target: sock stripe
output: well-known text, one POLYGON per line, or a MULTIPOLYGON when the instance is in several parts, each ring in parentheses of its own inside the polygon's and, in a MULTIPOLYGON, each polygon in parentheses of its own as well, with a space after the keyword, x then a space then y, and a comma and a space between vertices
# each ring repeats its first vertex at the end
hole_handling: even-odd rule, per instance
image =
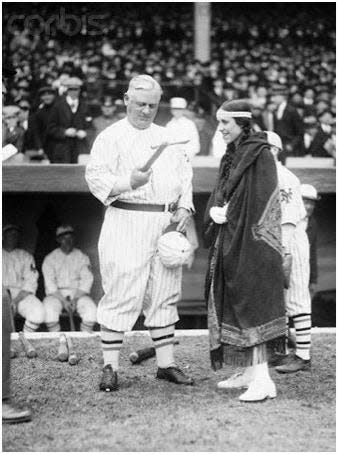
POLYGON ((309 313, 302 313, 304 314, 299 314, 295 316, 292 317, 293 320, 296 320, 294 319, 298 320, 299 318, 306 317, 311 317, 311 314, 309 313))
POLYGON ((103 325, 100 325, 100 329, 102 333, 103 332, 110 334, 118 334, 122 335, 125 333, 122 331, 117 331, 109 329, 103 325))
POLYGON ((155 343, 156 342, 167 339, 172 338, 174 337, 174 333, 166 335, 159 337, 155 338, 154 336, 152 339, 155 343))
POLYGON ((311 327, 298 328, 298 327, 295 329, 297 333, 300 332, 309 331, 309 332, 311 331, 311 327))
POLYGON ((123 342, 123 340, 107 340, 101 339, 101 343, 104 344, 109 344, 107 345, 114 344, 122 344, 123 342))

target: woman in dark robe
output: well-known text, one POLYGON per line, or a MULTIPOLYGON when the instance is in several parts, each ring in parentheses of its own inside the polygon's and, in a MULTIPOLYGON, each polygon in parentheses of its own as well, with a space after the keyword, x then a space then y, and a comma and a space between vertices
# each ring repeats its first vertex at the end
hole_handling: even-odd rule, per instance
POLYGON ((225 102, 217 112, 220 130, 227 145, 227 150, 221 161, 217 184, 210 197, 205 215, 205 241, 210 250, 208 270, 206 280, 206 297, 208 308, 208 324, 210 340, 211 363, 214 370, 221 368, 224 362, 232 365, 245 367, 244 371, 218 383, 218 388, 248 388, 239 398, 243 401, 256 401, 276 397, 276 387, 269 374, 268 359, 273 352, 283 352, 285 347, 286 321, 283 293, 284 281, 282 259, 281 224, 281 212, 276 167, 264 133, 253 133, 251 129, 251 115, 250 106, 246 101, 239 100, 225 102))

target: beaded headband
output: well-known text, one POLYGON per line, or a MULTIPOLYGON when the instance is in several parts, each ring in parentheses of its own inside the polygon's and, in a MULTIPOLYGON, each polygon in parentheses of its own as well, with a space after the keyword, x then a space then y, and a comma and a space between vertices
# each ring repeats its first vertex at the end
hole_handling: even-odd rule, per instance
POLYGON ((216 117, 218 121, 224 120, 228 120, 231 118, 252 118, 252 116, 251 112, 247 111, 233 111, 235 112, 227 111, 222 109, 218 109, 217 114, 216 112, 216 117))

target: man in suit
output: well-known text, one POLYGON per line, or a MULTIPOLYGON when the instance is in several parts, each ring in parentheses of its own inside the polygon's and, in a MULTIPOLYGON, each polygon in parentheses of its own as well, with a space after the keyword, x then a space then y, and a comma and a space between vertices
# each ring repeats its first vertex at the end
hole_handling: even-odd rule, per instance
POLYGON ((51 112, 55 102, 56 98, 56 91, 53 87, 49 86, 44 86, 39 89, 40 103, 38 109, 33 116, 31 125, 32 131, 31 129, 32 140, 34 145, 34 149, 38 150, 41 154, 44 153, 50 158, 51 153, 50 146, 50 142, 47 137, 47 128, 51 112))
POLYGON ((316 118, 312 116, 304 118, 304 126, 305 130, 304 135, 304 155, 310 155, 314 157, 331 157, 324 147, 325 143, 327 142, 330 137, 331 126, 328 124, 331 118, 330 112, 324 112, 319 116, 319 123, 316 118))
POLYGON ((50 159, 51 163, 77 163, 78 155, 88 153, 87 134, 87 130, 90 126, 91 119, 88 115, 87 103, 80 98, 80 91, 82 84, 81 80, 76 77, 70 77, 63 83, 66 87, 66 93, 60 97, 52 108, 47 128, 47 138, 50 143, 50 159))
POLYGON ((302 154, 303 131, 303 122, 297 111, 298 110, 287 102, 287 89, 283 86, 274 86, 271 91, 271 101, 275 108, 273 121, 274 123, 274 131, 281 137, 283 145, 283 152, 280 159, 284 165, 287 156, 298 156, 302 154))

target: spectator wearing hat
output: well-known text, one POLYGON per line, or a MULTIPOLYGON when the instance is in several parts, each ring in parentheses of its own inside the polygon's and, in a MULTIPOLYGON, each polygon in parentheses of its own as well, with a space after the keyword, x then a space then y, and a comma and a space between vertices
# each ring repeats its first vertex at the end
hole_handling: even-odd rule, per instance
POLYGON ((303 200, 304 205, 306 210, 306 220, 307 224, 306 231, 308 238, 310 246, 310 280, 309 287, 312 298, 316 292, 316 288, 318 279, 318 271, 317 248, 318 225, 314 215, 313 215, 315 207, 317 202, 320 198, 315 187, 309 184, 301 184, 301 192, 303 200))
POLYGON ((170 99, 170 110, 173 117, 167 124, 166 127, 167 131, 174 137, 176 141, 182 141, 186 140, 190 141, 185 145, 185 151, 191 160, 195 155, 199 153, 200 147, 199 134, 195 123, 186 116, 187 102, 184 98, 175 97, 170 99))
POLYGON ((19 247, 21 234, 21 230, 19 226, 12 224, 6 224, 3 228, 2 273, 2 283, 4 287, 9 293, 11 300, 11 306, 14 314, 19 313, 25 320, 23 332, 33 332, 37 330, 40 324, 44 322, 44 308, 41 301, 35 295, 38 283, 38 273, 35 266, 35 262, 32 255, 19 247))
POLYGON ((313 116, 309 116, 304 118, 304 125, 303 148, 303 155, 305 156, 309 155, 312 156, 316 156, 316 148, 318 147, 318 143, 314 140, 317 135, 318 131, 318 123, 317 119, 313 116))
POLYGON ((314 157, 330 157, 330 155, 325 148, 325 144, 329 139, 331 135, 331 126, 332 116, 329 111, 324 111, 319 117, 319 123, 314 116, 304 118, 304 125, 305 129, 304 140, 305 154, 309 154, 314 157))
POLYGON ((90 126, 91 119, 88 115, 88 111, 86 102, 80 98, 80 91, 82 84, 81 80, 75 77, 71 77, 65 80, 64 84, 67 90, 65 95, 60 96, 51 109, 50 115, 47 128, 47 136, 50 146, 50 153, 49 158, 52 163, 76 163, 79 154, 84 154, 88 153, 87 130, 90 126))
POLYGON ((63 309, 68 310, 70 307, 80 315, 81 321, 80 331, 92 332, 96 319, 96 305, 89 295, 93 282, 93 277, 89 257, 78 249, 74 247, 75 237, 75 233, 73 227, 69 225, 60 225, 56 231, 56 239, 60 246, 45 257, 42 266, 42 270, 44 279, 46 296, 43 302, 45 307, 46 318, 45 319, 47 327, 49 331, 60 331, 59 317, 63 309))
POLYGON ((286 157, 292 155, 297 156, 301 155, 302 150, 303 132, 303 122, 295 107, 294 107, 287 102, 287 89, 283 86, 273 86, 271 93, 271 100, 275 107, 273 122, 274 122, 273 129, 281 138, 283 145, 283 151, 280 158, 284 164, 286 160, 286 157))
POLYGON ((20 126, 19 122, 19 118, 20 108, 14 104, 9 106, 3 106, 3 121, 4 125, 3 132, 3 141, 2 145, 4 146, 8 144, 15 146, 19 154, 23 152, 24 145, 25 133, 24 129, 20 126))
POLYGON ((101 115, 93 120, 94 138, 95 139, 97 135, 107 127, 119 120, 119 119, 116 115, 116 105, 113 101, 111 96, 105 96, 102 101, 101 106, 101 115))
POLYGON ((51 154, 50 138, 47 135, 47 128, 49 121, 50 115, 56 99, 56 91, 53 87, 49 86, 45 86, 40 88, 38 92, 40 100, 41 101, 37 110, 34 114, 32 120, 31 129, 33 144, 33 148, 37 150, 41 153, 45 153, 50 160, 51 154))
POLYGON ((25 152, 34 148, 33 129, 33 114, 31 111, 31 107, 30 103, 27 98, 23 98, 17 102, 20 109, 19 116, 19 125, 23 128, 24 132, 24 140, 23 151, 25 152))

